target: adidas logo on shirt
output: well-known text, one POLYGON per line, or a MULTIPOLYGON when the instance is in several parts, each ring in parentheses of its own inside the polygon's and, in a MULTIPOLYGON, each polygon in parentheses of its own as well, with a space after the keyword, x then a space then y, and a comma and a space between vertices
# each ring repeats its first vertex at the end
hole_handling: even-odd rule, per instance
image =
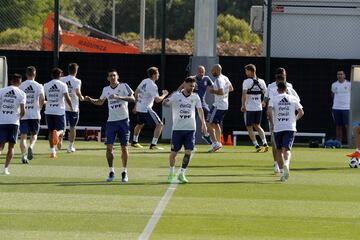
POLYGON ((12 98, 16 98, 15 93, 15 91, 13 90, 10 91, 5 94, 5 97, 12 98))
POLYGON ((287 98, 284 97, 283 99, 279 101, 279 105, 290 105, 290 104, 287 98))
POLYGON ((33 90, 33 87, 31 85, 29 86, 25 89, 25 91, 28 90, 33 90))
POLYGON ((72 87, 71 82, 69 81, 67 82, 66 83, 68 87, 72 87))
POLYGON ((49 92, 58 92, 59 90, 56 84, 55 84, 49 88, 49 92))
POLYGON ((23 91, 26 93, 34 93, 35 92, 32 86, 30 85, 23 91))

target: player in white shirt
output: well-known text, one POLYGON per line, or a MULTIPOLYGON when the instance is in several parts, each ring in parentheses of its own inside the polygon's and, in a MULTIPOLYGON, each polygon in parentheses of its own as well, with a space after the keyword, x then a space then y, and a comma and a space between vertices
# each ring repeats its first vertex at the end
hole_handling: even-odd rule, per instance
POLYGON ((162 90, 162 94, 160 97, 158 92, 158 88, 155 82, 159 79, 159 73, 158 68, 154 67, 150 67, 147 71, 148 78, 143 80, 139 85, 135 91, 136 104, 133 111, 137 113, 137 124, 134 129, 132 145, 134 147, 140 148, 144 147, 140 145, 138 140, 141 129, 143 128, 145 123, 151 127, 155 128, 152 141, 149 149, 155 149, 162 150, 163 148, 157 146, 157 142, 161 134, 163 128, 163 124, 156 112, 152 110, 152 108, 154 101, 158 103, 162 102, 164 98, 168 95, 168 90, 162 90))
MULTIPOLYGON (((292 84, 286 81, 286 71, 285 69, 280 67, 276 71, 275 77, 275 81, 269 84, 267 90, 265 94, 264 101, 267 105, 269 101, 269 100, 275 96, 279 95, 277 84, 280 82, 285 82, 286 84, 287 89, 286 93, 295 97, 300 100, 300 98, 297 93, 293 88, 292 84)), ((273 154, 274 166, 274 174, 278 174, 280 171, 276 158, 276 149, 274 135, 272 131, 271 133, 272 153, 273 154)), ((284 158, 288 160, 288 155, 287 157, 285 152, 284 158)))
POLYGON ((12 86, 5 87, 0 90, 0 152, 2 151, 6 143, 8 143, 8 149, 5 162, 3 174, 8 175, 10 174, 8 168, 14 154, 14 147, 16 143, 20 121, 20 119, 24 116, 25 112, 26 94, 18 87, 20 86, 22 77, 18 74, 14 74, 11 78, 10 82, 12 86))
POLYGON ((57 67, 52 70, 52 77, 53 79, 45 84, 44 87, 46 99, 46 106, 45 110, 46 122, 48 127, 49 133, 50 158, 57 158, 55 147, 56 144, 59 151, 62 146, 62 142, 65 131, 65 100, 70 107, 71 112, 73 109, 70 97, 68 91, 67 85, 60 80, 63 71, 57 67))
POLYGON ((242 103, 241 110, 244 114, 244 118, 246 127, 250 138, 255 147, 256 152, 264 152, 268 151, 268 146, 266 138, 264 131, 260 125, 262 116, 262 110, 263 106, 261 97, 267 91, 266 85, 263 79, 259 79, 256 74, 256 68, 254 64, 249 64, 245 66, 245 73, 248 78, 243 81, 242 90, 242 103), (260 147, 258 143, 254 131, 254 127, 258 133, 262 142, 262 147, 260 147))
POLYGON ((185 176, 185 172, 191 158, 191 155, 195 145, 196 117, 196 110, 202 124, 202 132, 206 134, 207 128, 200 98, 197 93, 193 93, 196 83, 196 79, 193 77, 187 77, 182 85, 184 89, 175 92, 168 98, 164 100, 163 104, 167 106, 171 105, 172 109, 172 115, 173 121, 171 143, 171 151, 169 159, 170 168, 168 178, 168 183, 172 183, 174 178, 176 157, 179 150, 184 146, 185 152, 178 177, 179 183, 187 183, 188 181, 185 176))
POLYGON ((276 149, 276 157, 280 170, 280 181, 285 182, 289 177, 290 162, 291 152, 291 148, 293 144, 296 130, 296 122, 305 114, 300 103, 299 99, 286 93, 286 82, 279 82, 277 85, 279 94, 270 99, 269 103, 268 112, 269 119, 270 123, 270 129, 274 134, 276 149), (286 160, 285 156, 289 156, 286 160))
POLYGON ((342 142, 343 139, 346 139, 346 136, 343 137, 343 128, 345 128, 345 136, 347 131, 349 120, 350 101, 351 85, 349 81, 345 79, 346 76, 343 70, 337 70, 337 81, 332 84, 331 89, 331 93, 333 100, 332 113, 335 125, 336 125, 336 139, 342 142))
POLYGON ((82 83, 80 79, 76 78, 78 71, 79 66, 75 63, 70 63, 68 66, 68 71, 69 75, 61 78, 61 81, 65 83, 68 87, 69 94, 73 107, 73 111, 70 111, 70 106, 66 103, 65 109, 66 123, 69 127, 69 144, 67 148, 67 152, 70 153, 75 152, 74 144, 76 137, 76 127, 78 123, 79 119, 79 101, 84 101, 84 98, 81 92, 81 85, 82 83))
POLYGON ((84 99, 96 105, 103 105, 106 100, 108 101, 109 114, 106 126, 106 140, 105 144, 107 145, 106 156, 109 168, 109 175, 106 181, 111 182, 115 177, 115 171, 113 163, 114 158, 113 147, 116 137, 119 136, 121 147, 121 154, 123 169, 121 182, 128 182, 127 167, 129 155, 128 150, 128 145, 130 134, 128 102, 134 102, 135 98, 133 94, 133 90, 127 85, 129 84, 119 82, 119 77, 117 72, 114 68, 108 71, 107 79, 110 83, 109 86, 103 88, 102 94, 98 99, 94 99, 87 96, 84 99))
POLYGON ((221 124, 227 112, 229 105, 229 93, 233 91, 233 87, 230 81, 226 76, 222 74, 222 68, 220 64, 215 64, 212 68, 211 72, 215 79, 214 84, 211 88, 210 86, 209 92, 214 95, 214 101, 207 119, 206 120, 210 129, 209 130, 210 135, 213 143, 212 142, 211 148, 208 152, 215 152, 222 148, 221 139, 222 132, 220 124, 221 124))
POLYGON ((21 136, 20 143, 20 147, 22 155, 22 163, 27 164, 29 160, 33 160, 33 149, 36 142, 37 138, 40 128, 40 122, 41 116, 40 112, 44 104, 45 98, 44 89, 42 85, 35 81, 36 74, 36 70, 34 66, 30 66, 26 68, 26 74, 27 80, 21 83, 19 88, 25 92, 26 96, 25 113, 24 117, 20 121, 20 132, 21 136), (29 147, 26 152, 27 144, 26 142, 28 134, 31 134, 30 143, 29 147))

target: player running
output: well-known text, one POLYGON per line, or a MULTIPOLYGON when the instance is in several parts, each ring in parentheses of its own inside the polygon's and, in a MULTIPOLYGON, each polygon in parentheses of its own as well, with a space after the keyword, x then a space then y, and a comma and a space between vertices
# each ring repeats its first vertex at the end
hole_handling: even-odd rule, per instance
MULTIPOLYGON (((209 76, 205 75, 205 67, 201 65, 199 67, 198 65, 197 73, 195 77, 196 81, 194 92, 198 94, 200 98, 201 101, 205 119, 207 119, 208 116, 210 111, 209 107, 205 100, 206 93, 207 89, 208 88, 213 86, 213 83, 209 76)), ((202 137, 207 143, 211 145, 212 143, 210 136, 208 132, 204 134, 203 133, 202 137)), ((178 89, 180 92, 184 87, 185 83, 182 83, 178 89)), ((207 127, 209 130, 209 123, 207 123, 207 127)))
POLYGON ((268 146, 266 138, 264 131, 260 125, 262 116, 262 108, 263 108, 261 96, 263 94, 265 94, 267 88, 264 80, 257 77, 256 72, 256 68, 254 64, 249 64, 245 66, 245 73, 248 78, 244 80, 242 87, 242 97, 241 99, 242 103, 241 110, 244 114, 244 118, 246 127, 250 138, 255 147, 256 152, 264 152, 268 151, 268 146), (254 127, 258 133, 262 142, 262 147, 260 147, 258 143, 254 131, 254 127))
POLYGON ((78 71, 79 66, 75 63, 70 63, 68 67, 68 71, 69 75, 61 78, 61 81, 65 83, 68 87, 69 95, 70 96, 73 108, 73 111, 70 111, 70 106, 66 103, 65 109, 66 123, 69 127, 69 144, 67 148, 67 152, 70 153, 75 152, 74 144, 76 137, 76 127, 78 123, 79 119, 79 100, 84 102, 84 98, 81 92, 81 85, 82 83, 80 79, 76 78, 78 71))
POLYGON ((290 153, 294 140, 296 129, 296 122, 305 114, 299 100, 295 97, 286 93, 287 89, 285 82, 280 82, 277 84, 278 88, 278 95, 271 98, 269 102, 268 113, 270 124, 270 129, 274 134, 276 149, 276 157, 280 170, 280 181, 285 182, 289 178, 290 160, 291 153, 290 153), (284 158, 288 155, 288 159, 284 158))
POLYGON ((114 156, 113 151, 113 147, 116 137, 119 136, 121 147, 121 156, 123 168, 121 182, 128 182, 127 167, 129 155, 128 150, 128 145, 130 134, 129 119, 128 106, 128 102, 134 102, 135 100, 132 89, 127 85, 129 84, 119 82, 119 77, 117 71, 114 69, 110 69, 107 74, 107 79, 110 83, 109 86, 103 88, 102 95, 97 99, 93 99, 86 95, 85 100, 97 105, 102 105, 107 99, 109 112, 106 127, 106 140, 105 144, 107 145, 106 156, 109 168, 109 175, 106 181, 111 182, 115 177, 115 170, 113 164, 114 156))
POLYGON ((208 125, 210 127, 209 131, 212 141, 211 150, 210 148, 209 152, 215 152, 222 148, 221 140, 221 136, 222 132, 220 124, 221 124, 228 109, 229 103, 228 101, 229 93, 233 91, 233 87, 231 83, 228 78, 222 74, 222 68, 220 64, 215 64, 212 68, 211 73, 215 77, 214 86, 209 89, 209 92, 215 95, 213 104, 207 119, 208 125))
POLYGON ((8 149, 5 162, 3 174, 8 176, 10 173, 8 168, 14 154, 14 146, 16 143, 20 121, 19 120, 24 116, 25 112, 26 94, 18 87, 20 86, 22 77, 18 74, 14 74, 11 78, 10 82, 12 86, 5 87, 0 90, 0 152, 2 151, 6 143, 8 143, 8 149))
POLYGON ((168 98, 164 100, 163 105, 172 107, 172 115, 173 121, 171 143, 171 152, 169 158, 170 168, 167 183, 172 183, 175 173, 175 164, 178 151, 184 146, 185 152, 178 177, 179 183, 188 183, 185 173, 187 167, 190 161, 192 152, 194 148, 195 142, 196 120, 195 112, 197 112, 202 124, 202 132, 206 134, 207 129, 201 102, 200 98, 197 93, 193 93, 196 83, 196 79, 193 77, 187 77, 182 85, 183 89, 180 91, 175 92, 168 98))
POLYGON ((71 100, 68 92, 68 88, 66 84, 60 81, 61 76, 63 72, 60 68, 54 68, 52 71, 52 80, 45 84, 44 87, 46 98, 46 106, 45 110, 46 122, 48 127, 49 133, 50 158, 57 158, 55 147, 56 144, 58 150, 60 150, 62 146, 62 141, 64 136, 65 130, 65 99, 69 106, 71 111, 73 111, 71 100))
POLYGON ((168 95, 168 90, 162 90, 162 94, 160 97, 158 92, 158 88, 155 82, 159 79, 160 74, 157 67, 150 67, 147 71, 148 78, 144 79, 139 85, 135 91, 134 95, 136 100, 135 110, 137 114, 137 124, 134 129, 132 145, 134 147, 140 148, 144 147, 137 142, 139 142, 138 138, 142 128, 143 128, 145 123, 149 125, 150 127, 155 128, 152 141, 150 147, 151 150, 157 149, 158 150, 163 150, 163 148, 157 146, 157 143, 160 136, 163 128, 163 124, 156 112, 152 110, 152 108, 154 101, 158 103, 162 102, 164 98, 168 95))
POLYGON ((20 148, 22 155, 22 163, 27 164, 29 160, 33 160, 33 149, 37 139, 40 128, 40 122, 41 116, 40 112, 44 104, 45 99, 44 86, 35 81, 36 74, 36 70, 34 66, 30 66, 26 68, 26 74, 27 80, 21 83, 19 88, 24 91, 26 95, 25 114, 20 121, 20 132, 21 136, 20 141, 20 148), (26 144, 28 134, 31 134, 30 143, 29 148, 27 149, 27 142, 26 144))

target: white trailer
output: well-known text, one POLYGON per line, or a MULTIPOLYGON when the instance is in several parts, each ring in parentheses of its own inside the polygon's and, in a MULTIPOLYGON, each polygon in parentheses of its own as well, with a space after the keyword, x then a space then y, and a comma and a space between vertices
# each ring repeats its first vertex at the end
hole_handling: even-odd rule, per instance
MULTIPOLYGON (((353 59, 360 59, 360 50, 359 46, 360 38, 360 0, 272 0, 271 40, 271 57, 313 58, 353 59)), ((264 17, 263 31, 264 54, 266 51, 266 30, 267 10, 264 6, 264 17)))

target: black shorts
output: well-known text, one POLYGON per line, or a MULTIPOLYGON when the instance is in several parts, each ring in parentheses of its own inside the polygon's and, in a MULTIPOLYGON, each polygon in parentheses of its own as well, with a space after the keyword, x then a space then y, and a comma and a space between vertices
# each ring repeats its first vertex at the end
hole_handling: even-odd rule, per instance
POLYGON ((248 126, 252 126, 254 124, 260 124, 262 116, 262 111, 246 111, 244 114, 245 125, 248 126))

